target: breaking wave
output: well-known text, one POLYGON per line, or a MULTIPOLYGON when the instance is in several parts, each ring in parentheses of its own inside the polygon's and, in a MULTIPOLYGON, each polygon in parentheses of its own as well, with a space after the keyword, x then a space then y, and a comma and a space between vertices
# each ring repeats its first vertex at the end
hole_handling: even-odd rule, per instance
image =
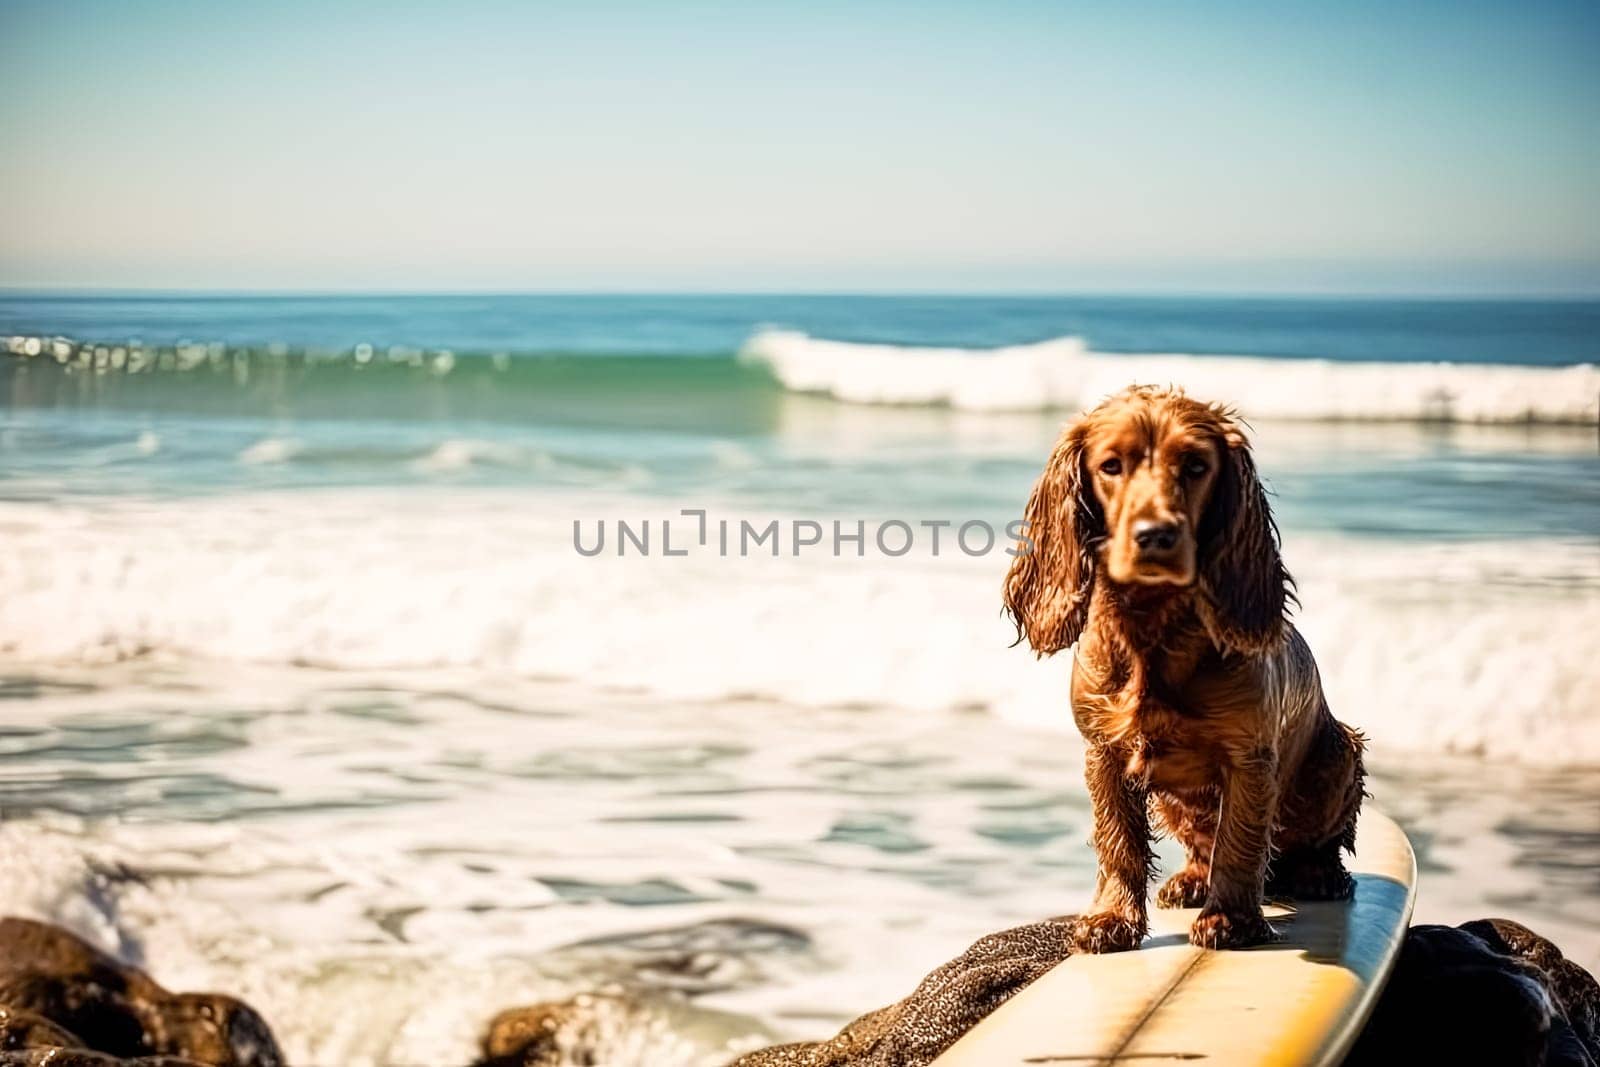
POLYGON ((1028 411, 1087 406, 1131 383, 1180 385, 1196 396, 1225 400, 1249 418, 1300 420, 1353 420, 1591 424, 1600 420, 1600 367, 1590 364, 1557 367, 1429 362, 1367 362, 1206 355, 1102 353, 1090 350, 1082 338, 1065 337, 1033 344, 989 349, 934 348, 832 341, 790 331, 768 330, 753 335, 741 352, 742 361, 766 367, 788 389, 858 403, 898 405, 941 405, 973 411, 1028 411))

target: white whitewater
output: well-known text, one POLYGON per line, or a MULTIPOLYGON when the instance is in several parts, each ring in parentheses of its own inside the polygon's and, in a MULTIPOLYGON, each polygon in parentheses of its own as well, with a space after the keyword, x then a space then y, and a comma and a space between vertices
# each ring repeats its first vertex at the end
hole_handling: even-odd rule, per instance
POLYGON ((1590 364, 1556 367, 1426 362, 1411 363, 1094 352, 1078 337, 1064 337, 1035 344, 987 349, 936 348, 841 342, 790 331, 766 330, 751 337, 740 358, 767 366, 786 388, 858 403, 896 405, 942 405, 972 411, 1024 411, 1087 406, 1133 382, 1184 387, 1198 397, 1225 401, 1252 419, 1349 420, 1593 424, 1600 420, 1600 367, 1590 364))
MULTIPOLYGON (((572 547, 572 519, 582 518, 588 540, 600 519, 640 518, 639 500, 598 506, 591 495, 375 490, 306 491, 181 500, 0 504, 9 549, 0 559, 0 659, 82 665, 146 658, 370 668, 475 668, 535 677, 599 680, 673 698, 714 699, 751 694, 792 703, 926 708, 981 707, 1005 718, 1072 730, 1064 705, 1066 657, 1040 662, 1011 643, 1012 630, 999 614, 999 584, 1009 559, 998 549, 980 558, 920 549, 901 559, 821 555, 664 558, 658 555, 617 557, 614 531, 605 555, 583 559, 572 547)), ((1297 620, 1317 655, 1336 712, 1386 749, 1470 754, 1542 764, 1600 765, 1600 722, 1591 636, 1600 630, 1600 551, 1562 541, 1436 543, 1295 534, 1285 547, 1304 605, 1297 620)))

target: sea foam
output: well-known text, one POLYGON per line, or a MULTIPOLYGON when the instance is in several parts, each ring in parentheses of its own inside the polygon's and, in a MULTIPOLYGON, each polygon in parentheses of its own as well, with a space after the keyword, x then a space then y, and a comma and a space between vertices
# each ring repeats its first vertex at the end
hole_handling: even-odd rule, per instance
POLYGON ((941 405, 975 411, 1021 411, 1088 406, 1132 382, 1181 386, 1201 398, 1225 400, 1250 419, 1429 421, 1484 423, 1595 423, 1600 420, 1600 369, 1593 364, 1554 367, 1489 364, 1369 362, 1227 356, 1104 353, 1090 350, 1081 338, 1065 337, 1028 345, 986 349, 936 348, 830 341, 792 331, 764 330, 752 336, 741 351, 742 360, 767 367, 786 388, 860 404, 941 405))
MULTIPOLYGON (((9 550, 0 559, 0 658, 31 663, 89 664, 155 656, 364 669, 466 668, 588 680, 689 700, 748 695, 803 705, 873 705, 905 709, 982 707, 1003 718, 1067 729, 1067 656, 1036 663, 1000 617, 998 590, 1006 556, 811 557, 617 556, 580 557, 572 546, 572 519, 593 525, 608 513, 591 495, 338 490, 209 499, 0 505, 9 550)), ((1304 605, 1298 621, 1316 651, 1335 712, 1393 751, 1453 752, 1535 763, 1600 764, 1600 724, 1591 638, 1600 628, 1600 560, 1591 546, 1562 541, 1441 544, 1297 534, 1287 548, 1304 605)), ((637 518, 637 504, 621 503, 611 515, 637 518)))

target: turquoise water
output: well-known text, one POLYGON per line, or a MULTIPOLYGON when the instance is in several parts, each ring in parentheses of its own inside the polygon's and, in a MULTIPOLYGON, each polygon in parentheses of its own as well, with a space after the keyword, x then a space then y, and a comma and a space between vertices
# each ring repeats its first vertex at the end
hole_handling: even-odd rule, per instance
MULTIPOLYGON (((1115 368, 1116 354, 1179 353, 1203 376, 1210 356, 1251 356, 1276 364, 1327 360, 1379 371, 1432 362, 1529 368, 1527 418, 1515 410, 1486 430, 1472 418, 1397 418, 1383 407, 1392 391, 1381 377, 1352 387, 1372 392, 1372 425, 1362 424, 1360 395, 1338 410, 1346 425, 1301 433, 1272 474, 1288 526, 1400 537, 1588 536, 1600 531, 1600 477, 1592 427, 1600 400, 1572 412, 1574 380, 1536 375, 1600 357, 1600 304, 1534 302, 732 296, 97 297, 0 295, 0 334, 87 341, 64 366, 50 359, 0 359, 5 414, 0 491, 25 500, 62 494, 177 493, 373 485, 590 488, 671 497, 701 493, 765 508, 780 503, 833 515, 872 504, 920 515, 960 511, 995 519, 1016 508, 1055 429, 1082 398, 1058 392, 991 412, 975 445, 972 417, 957 404, 915 401, 869 406, 835 403, 813 379, 794 387, 795 366, 737 354, 774 330, 893 347, 864 349, 863 363, 893 351, 912 362, 889 373, 915 379, 924 346, 958 346, 968 357, 959 377, 982 377, 987 350, 1073 336, 1115 368)), ((1326 385, 1288 378, 1280 388, 1290 399, 1326 385)))

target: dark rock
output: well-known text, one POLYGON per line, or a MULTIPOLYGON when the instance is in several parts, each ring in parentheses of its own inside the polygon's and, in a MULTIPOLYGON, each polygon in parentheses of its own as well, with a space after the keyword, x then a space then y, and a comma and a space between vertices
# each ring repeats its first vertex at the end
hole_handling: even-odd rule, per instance
MULTIPOLYGON (((107 977, 101 973, 71 970, 60 974, 49 969, 53 961, 14 955, 0 957, 0 1005, 43 1017, 74 1035, 87 1047, 123 1056, 133 1056, 155 1051, 145 1043, 143 1027, 129 997, 124 993, 125 983, 120 976, 107 977)), ((5 947, 3 931, 0 931, 0 947, 5 947)))
MULTIPOLYGON (((171 994, 138 968, 124 964, 67 931, 51 925, 17 918, 0 919, 0 1007, 24 1019, 36 1018, 56 1027, 66 1039, 56 1048, 77 1048, 76 1059, 50 1059, 50 1065, 131 1061, 149 1067, 161 1062, 202 1064, 206 1067, 283 1067, 283 1056, 264 1019, 246 1004, 226 995, 203 993, 171 994)), ((15 1045, 16 1049, 44 1049, 36 1043, 15 1045)))
POLYGON ((282 1067, 284 1058, 266 1021, 246 1003, 227 995, 210 993, 185 993, 173 995, 139 1010, 147 1041, 155 1052, 221 1067, 282 1067))
POLYGON ((0 1052, 39 1048, 80 1048, 83 1044, 73 1034, 42 1016, 27 1011, 0 1007, 0 1052))
POLYGON ((1522 925, 1506 919, 1485 919, 1462 924, 1461 929, 1477 937, 1494 950, 1533 965, 1543 973, 1543 984, 1555 1001, 1559 1014, 1591 1057, 1600 1063, 1600 982, 1577 964, 1565 958, 1557 946, 1522 925))
POLYGON ((124 1058, 109 1054, 85 1050, 55 1048, 0 1053, 0 1067, 210 1067, 197 1061, 167 1056, 124 1058))
POLYGON ((1600 1036, 1593 1027, 1600 991, 1592 976, 1564 958, 1553 944, 1518 924, 1492 918, 1452 927, 1424 925, 1411 928, 1393 973, 1371 1018, 1346 1062, 1346 1067, 1373 1067, 1397 1063, 1492 1064, 1511 1067, 1596 1067, 1600 1064, 1600 1036))

